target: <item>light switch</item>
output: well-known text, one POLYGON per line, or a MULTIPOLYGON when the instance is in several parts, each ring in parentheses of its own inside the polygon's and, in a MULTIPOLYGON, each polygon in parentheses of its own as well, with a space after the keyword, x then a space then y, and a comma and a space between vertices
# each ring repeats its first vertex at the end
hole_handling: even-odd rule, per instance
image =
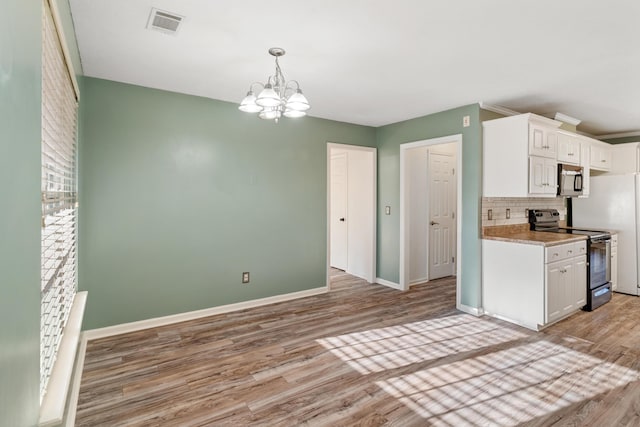
POLYGON ((391 210, 390 206, 385 206, 385 215, 390 215, 391 210))

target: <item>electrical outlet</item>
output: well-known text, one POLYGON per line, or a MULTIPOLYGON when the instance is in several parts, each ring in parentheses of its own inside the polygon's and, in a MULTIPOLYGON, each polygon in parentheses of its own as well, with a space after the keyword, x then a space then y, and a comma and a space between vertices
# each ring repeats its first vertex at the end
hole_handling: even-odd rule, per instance
POLYGON ((391 210, 390 206, 385 206, 385 215, 390 215, 391 211, 391 210))
POLYGON ((487 219, 492 221, 493 217, 492 209, 488 209, 487 214, 487 219))
POLYGON ((463 119, 463 127, 469 127, 470 125, 470 116, 464 116, 463 119))
POLYGON ((510 209, 511 208, 507 208, 506 211, 506 219, 510 219, 510 214, 511 216, 510 209))
POLYGON ((250 281, 250 273, 248 272, 243 272, 242 275, 242 283, 249 283, 250 281))

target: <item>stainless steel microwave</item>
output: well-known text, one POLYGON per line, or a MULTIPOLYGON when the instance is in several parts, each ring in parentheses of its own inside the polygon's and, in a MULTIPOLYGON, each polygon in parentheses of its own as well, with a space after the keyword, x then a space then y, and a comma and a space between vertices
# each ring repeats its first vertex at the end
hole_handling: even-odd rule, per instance
POLYGON ((558 164, 558 196, 567 197, 577 197, 583 195, 583 173, 584 175, 583 167, 564 164, 558 164))

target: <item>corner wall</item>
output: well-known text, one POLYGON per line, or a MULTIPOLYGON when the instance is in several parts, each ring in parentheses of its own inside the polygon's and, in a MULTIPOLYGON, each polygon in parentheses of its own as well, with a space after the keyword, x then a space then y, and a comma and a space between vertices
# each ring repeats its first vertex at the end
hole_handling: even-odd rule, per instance
POLYGON ((83 87, 80 177, 80 288, 89 292, 84 329, 90 329, 326 286, 326 254, 327 142, 375 147, 375 129, 367 127, 307 117, 300 120, 283 119, 277 124, 238 111, 235 104, 92 78, 83 78, 83 87), (245 271, 251 272, 251 283, 242 285, 240 276, 245 271))
POLYGON ((0 214, 0 324, 0 424, 8 426, 32 426, 37 424, 39 414, 40 300, 40 231, 41 213, 40 190, 41 162, 41 41, 42 6, 41 1, 6 0, 0 3, 0 178, 3 183, 0 214))
POLYGON ((400 160, 400 144, 457 134, 463 134, 462 163, 462 255, 461 303, 474 308, 481 307, 481 243, 480 239, 481 209, 482 152, 480 118, 480 110, 477 104, 462 107, 402 122, 377 128, 378 164, 378 277, 395 283, 399 283, 399 241, 400 223, 399 218, 400 160), (470 116, 470 127, 462 127, 463 116, 470 116), (391 206, 391 215, 385 215, 384 206, 391 206))

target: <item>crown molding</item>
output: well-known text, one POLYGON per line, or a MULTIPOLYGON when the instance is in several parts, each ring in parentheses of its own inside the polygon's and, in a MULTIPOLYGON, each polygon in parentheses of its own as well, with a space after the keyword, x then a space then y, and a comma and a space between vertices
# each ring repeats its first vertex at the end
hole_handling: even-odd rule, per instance
POLYGON ((500 114, 507 116, 513 116, 522 114, 522 113, 509 109, 505 107, 493 104, 489 104, 482 101, 478 102, 478 103, 481 109, 494 112, 500 114))
POLYGON ((637 136, 640 137, 640 130, 636 131, 635 131, 620 133, 600 135, 595 136, 599 139, 611 139, 618 138, 633 137, 637 136))

